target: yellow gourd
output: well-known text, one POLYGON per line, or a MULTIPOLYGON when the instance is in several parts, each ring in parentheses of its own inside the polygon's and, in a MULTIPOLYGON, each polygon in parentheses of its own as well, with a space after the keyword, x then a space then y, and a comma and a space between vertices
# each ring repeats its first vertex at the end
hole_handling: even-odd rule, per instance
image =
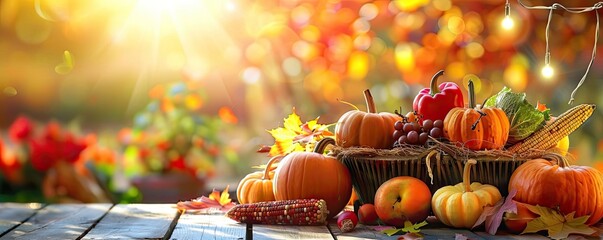
POLYGON ((240 182, 237 188, 237 196, 239 203, 243 204, 250 203, 262 202, 267 201, 274 201, 275 197, 273 191, 273 184, 274 170, 271 165, 276 161, 281 159, 283 156, 277 156, 270 159, 266 166, 266 170, 251 173, 244 177, 240 182))
POLYGON ((432 198, 432 209, 435 215, 440 221, 446 225, 459 228, 472 228, 483 211, 483 208, 488 205, 493 205, 503 198, 498 189, 494 186, 475 182, 470 184, 470 174, 471 166, 477 163, 474 159, 469 159, 465 165, 463 173, 463 182, 452 186, 446 186, 439 189, 435 192, 432 198))

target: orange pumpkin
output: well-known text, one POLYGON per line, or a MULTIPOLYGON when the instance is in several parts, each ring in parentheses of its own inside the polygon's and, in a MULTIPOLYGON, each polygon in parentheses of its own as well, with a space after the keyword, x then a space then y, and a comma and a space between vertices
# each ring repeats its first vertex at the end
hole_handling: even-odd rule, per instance
POLYGON ((570 166, 566 159, 559 155, 555 154, 545 156, 556 161, 550 161, 547 159, 536 159, 530 160, 524 163, 515 170, 510 179, 509 186, 509 190, 516 189, 518 194, 513 198, 517 201, 533 205, 539 205, 554 208, 558 207, 562 214, 568 214, 575 211, 575 217, 580 217, 586 215, 591 215, 585 224, 590 225, 596 223, 603 218, 603 174, 594 168, 586 166, 570 166))
POLYGON ((357 110, 348 111, 341 116, 338 121, 335 128, 336 144, 342 147, 369 147, 379 149, 387 149, 392 147, 394 142, 393 135, 395 122, 402 119, 402 117, 392 113, 383 112, 377 113, 372 95, 367 88, 364 94, 368 112, 357 110))
POLYGON ((282 156, 275 156, 269 160, 264 171, 260 171, 251 173, 244 177, 239 183, 237 190, 237 198, 240 204, 253 203, 267 201, 274 201, 273 186, 272 179, 274 175, 274 172, 272 168, 272 164, 282 158, 282 156))
POLYGON ((315 152, 293 152, 284 157, 280 162, 275 172, 273 183, 273 189, 276 200, 288 200, 310 198, 323 199, 326 201, 329 212, 329 218, 336 216, 346 205, 351 196, 352 186, 350 173, 346 167, 334 157, 322 155, 325 146, 329 144, 334 144, 333 138, 325 138, 318 143, 315 148, 315 152))
POLYGON ((470 104, 469 108, 455 108, 449 111, 444 120, 444 136, 452 142, 456 142, 472 150, 495 149, 501 149, 505 144, 508 138, 510 125, 509 121, 504 111, 499 108, 484 108, 479 105, 475 107, 474 90, 473 83, 470 79, 469 84, 469 100, 470 104))

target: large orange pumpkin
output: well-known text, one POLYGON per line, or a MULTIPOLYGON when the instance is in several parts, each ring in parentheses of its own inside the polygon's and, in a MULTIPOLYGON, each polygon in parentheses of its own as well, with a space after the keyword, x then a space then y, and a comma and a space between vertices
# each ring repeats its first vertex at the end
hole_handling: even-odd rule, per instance
POLYGON ((479 105, 476 108, 475 104, 473 83, 470 79, 469 84, 469 100, 470 104, 469 108, 455 108, 449 111, 444 120, 444 136, 452 142, 456 142, 472 150, 495 149, 501 149, 505 144, 508 138, 510 125, 509 121, 504 111, 499 108, 484 108, 479 105))
POLYGON ((513 198, 517 201, 533 205, 539 205, 554 208, 558 207, 562 214, 568 214, 575 211, 575 217, 591 215, 585 224, 592 225, 602 219, 603 215, 603 174, 594 168, 586 166, 570 166, 566 159, 559 155, 549 155, 545 157, 555 160, 550 162, 548 159, 536 159, 530 160, 518 167, 511 176, 509 184, 509 191, 516 189, 518 194, 513 198))
POLYGON ((315 148, 315 152, 293 152, 284 157, 280 162, 275 172, 273 183, 274 196, 276 200, 286 200, 312 198, 323 199, 326 201, 329 212, 329 219, 338 214, 345 206, 351 197, 352 186, 350 173, 346 167, 334 157, 322 155, 322 153, 326 145, 335 143, 332 138, 325 138, 318 143, 315 148))
POLYGON ((253 203, 267 201, 273 201, 275 200, 273 192, 273 188, 272 179, 274 175, 274 172, 272 168, 272 164, 282 158, 282 156, 275 156, 269 160, 264 171, 260 171, 251 173, 244 177, 239 183, 237 190, 237 198, 240 204, 253 203))
POLYGON ((348 111, 341 116, 338 121, 335 128, 336 144, 342 147, 369 147, 379 149, 387 149, 392 147, 394 142, 393 135, 395 122, 402 119, 402 117, 392 113, 385 112, 377 113, 372 95, 367 88, 364 93, 368 113, 358 110, 348 111))

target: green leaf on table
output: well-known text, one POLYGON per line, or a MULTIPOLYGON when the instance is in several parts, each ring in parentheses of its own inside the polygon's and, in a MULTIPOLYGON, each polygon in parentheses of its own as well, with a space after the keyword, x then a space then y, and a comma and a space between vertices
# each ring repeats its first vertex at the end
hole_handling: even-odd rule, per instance
POLYGON ((383 230, 382 233, 386 234, 389 236, 391 236, 402 233, 418 233, 420 232, 420 228, 428 224, 426 221, 414 224, 408 220, 404 222, 404 227, 402 228, 395 228, 383 230))
POLYGON ((571 234, 577 234, 590 235, 596 232, 594 229, 584 224, 589 219, 589 215, 574 218, 575 211, 564 216, 558 211, 547 207, 527 205, 529 210, 539 215, 539 217, 527 223, 526 229, 521 233, 533 233, 545 230, 548 232, 548 236, 553 239, 565 239, 571 234))

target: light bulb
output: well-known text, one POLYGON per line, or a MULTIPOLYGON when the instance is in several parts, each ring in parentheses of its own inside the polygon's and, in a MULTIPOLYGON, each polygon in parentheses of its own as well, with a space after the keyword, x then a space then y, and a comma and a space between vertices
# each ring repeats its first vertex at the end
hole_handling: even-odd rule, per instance
POLYGON ((502 21, 502 27, 507 30, 509 30, 513 28, 514 27, 514 23, 513 19, 509 16, 508 15, 504 17, 502 21))
POLYGON ((549 78, 553 77, 554 73, 554 69, 548 64, 547 64, 542 68, 541 73, 543 77, 548 79, 549 78))

